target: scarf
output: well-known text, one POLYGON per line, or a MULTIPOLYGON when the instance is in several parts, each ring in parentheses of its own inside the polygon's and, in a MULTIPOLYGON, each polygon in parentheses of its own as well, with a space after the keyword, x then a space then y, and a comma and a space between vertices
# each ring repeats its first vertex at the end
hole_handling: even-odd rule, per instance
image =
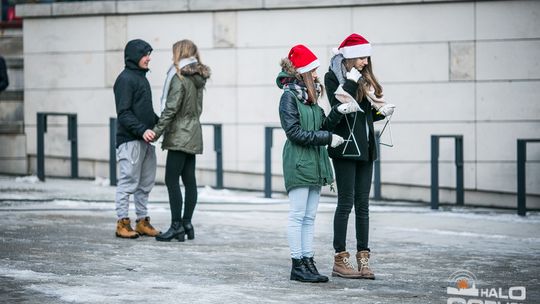
MULTIPOLYGON (((341 87, 345 83, 346 77, 346 69, 343 63, 344 57, 342 54, 336 54, 331 58, 330 69, 336 76, 341 87)), ((373 108, 377 110, 386 104, 384 97, 378 98, 375 95, 375 89, 370 85, 366 92, 366 96, 370 102, 373 108)), ((338 88, 339 92, 338 94, 343 95, 345 94, 351 96, 342 90, 338 88)), ((338 100, 343 101, 343 97, 339 96, 338 100)))
POLYGON ((335 54, 331 59, 330 68, 331 72, 332 70, 336 76, 340 85, 344 84, 346 79, 346 70, 343 64, 344 56, 341 54, 335 54))
MULTIPOLYGON (((177 72, 176 67, 173 63, 168 69, 160 101, 161 102, 160 107, 160 114, 164 109, 166 104, 167 96, 168 98, 168 93, 172 79, 177 72)), ((178 68, 181 69, 190 64, 199 62, 197 61, 195 57, 191 57, 187 58, 184 58, 180 60, 178 64, 178 68)))
POLYGON ((181 70, 184 67, 190 64, 198 62, 198 60, 194 57, 187 57, 189 58, 184 58, 180 60, 178 64, 178 68, 181 70))
POLYGON ((176 68, 173 63, 169 68, 167 72, 165 81, 160 102, 160 114, 164 110, 167 98, 168 97, 168 93, 172 79, 176 73, 176 68))
MULTIPOLYGON (((292 92, 302 103, 308 105, 316 103, 316 101, 312 101, 308 100, 308 95, 307 88, 303 82, 297 79, 292 79, 292 81, 284 84, 283 86, 283 90, 292 92)), ((317 98, 321 95, 321 86, 320 84, 316 82, 315 85, 317 95, 316 99, 317 98)))

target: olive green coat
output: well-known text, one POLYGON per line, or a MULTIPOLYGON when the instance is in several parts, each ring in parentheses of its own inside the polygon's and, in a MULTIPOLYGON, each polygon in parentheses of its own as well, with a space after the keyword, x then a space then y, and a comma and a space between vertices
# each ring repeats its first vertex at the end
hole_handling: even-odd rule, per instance
POLYGON ((158 122, 153 130, 157 137, 163 135, 162 149, 181 151, 191 154, 202 154, 203 150, 202 130, 200 120, 203 104, 203 91, 206 80, 200 74, 188 75, 180 75, 176 74, 171 81, 165 107, 158 122))

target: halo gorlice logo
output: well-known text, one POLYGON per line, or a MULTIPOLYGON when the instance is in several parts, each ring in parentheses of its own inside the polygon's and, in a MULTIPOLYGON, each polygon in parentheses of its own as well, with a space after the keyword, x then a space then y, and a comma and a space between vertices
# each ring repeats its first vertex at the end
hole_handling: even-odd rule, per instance
POLYGON ((526 288, 522 286, 515 286, 508 288, 477 288, 476 284, 477 280, 476 276, 471 272, 466 270, 460 270, 453 273, 448 280, 447 294, 450 296, 447 301, 447 304, 521 304, 525 302, 519 302, 526 300, 526 288))

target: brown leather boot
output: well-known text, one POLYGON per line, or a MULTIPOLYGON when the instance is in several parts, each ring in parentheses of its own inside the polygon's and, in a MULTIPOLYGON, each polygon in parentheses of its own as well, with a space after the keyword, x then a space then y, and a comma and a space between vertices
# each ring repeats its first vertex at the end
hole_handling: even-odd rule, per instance
POLYGON ((348 252, 344 251, 339 253, 335 254, 334 259, 334 264, 332 274, 333 277, 340 277, 344 278, 357 279, 361 278, 360 274, 351 263, 349 259, 350 255, 348 252))
POLYGON ((368 250, 365 250, 357 252, 356 256, 358 267, 359 272, 361 276, 361 278, 368 279, 375 279, 375 276, 372 270, 370 269, 369 264, 370 253, 368 250))
POLYGON ((136 222, 136 226, 135 231, 140 235, 145 235, 154 237, 160 233, 160 231, 156 230, 150 223, 150 217, 144 217, 146 218, 138 219, 136 222))
POLYGON ((122 238, 138 238, 139 236, 132 228, 130 223, 130 219, 128 218, 122 218, 117 221, 116 236, 122 238))

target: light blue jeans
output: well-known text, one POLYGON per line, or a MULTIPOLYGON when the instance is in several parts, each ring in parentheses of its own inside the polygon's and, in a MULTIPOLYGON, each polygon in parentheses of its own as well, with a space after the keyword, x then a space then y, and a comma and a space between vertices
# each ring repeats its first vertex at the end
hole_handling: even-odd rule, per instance
POLYGON ((291 253, 291 258, 299 259, 303 257, 313 257, 314 255, 313 249, 314 223, 319 202, 321 186, 311 186, 309 187, 299 187, 291 189, 288 194, 290 202, 290 205, 288 221, 288 240, 291 253))

